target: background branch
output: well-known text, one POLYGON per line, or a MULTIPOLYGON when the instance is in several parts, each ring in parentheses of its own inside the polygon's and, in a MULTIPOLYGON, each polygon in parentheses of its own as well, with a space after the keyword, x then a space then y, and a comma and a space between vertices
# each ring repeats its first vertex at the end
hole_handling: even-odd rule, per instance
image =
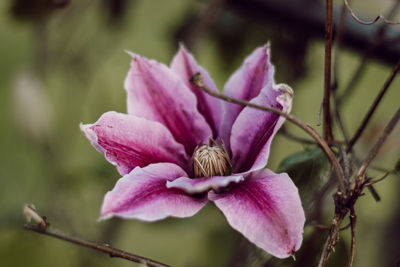
MULTIPOLYGON (((240 17, 244 17, 254 21, 254 20, 265 25, 278 25, 289 34, 301 34, 311 38, 324 39, 325 19, 325 6, 320 1, 298 0, 248 0, 244 1, 240 0, 227 0, 227 10, 233 11, 240 17)), ((400 33, 398 27, 391 27, 387 24, 376 24, 366 27, 348 16, 345 18, 345 26, 343 30, 342 41, 343 47, 353 49, 354 52, 362 54, 365 49, 372 40, 377 39, 374 34, 380 27, 385 27, 385 38, 397 38, 400 33)), ((394 64, 400 55, 400 42, 381 42, 379 45, 379 50, 374 51, 370 56, 378 59, 388 64, 394 64)), ((340 18, 341 8, 333 8, 333 25, 337 25, 340 18)), ((222 27, 225 16, 221 16, 220 21, 213 27, 220 28, 220 31, 224 30, 222 27)), ((394 6, 389 7, 392 14, 396 13, 398 0, 395 0, 394 6)), ((385 14, 388 19, 394 17, 389 14, 385 14)))
POLYGON ((399 108, 384 129, 381 135, 377 141, 368 154, 368 155, 362 164, 357 175, 359 177, 364 177, 367 169, 369 165, 375 157, 383 144, 396 125, 400 118, 400 108, 399 108))
MULTIPOLYGON (((396 125, 400 118, 400 109, 398 109, 383 131, 378 140, 370 151, 360 168, 354 182, 349 186, 349 190, 344 191, 345 193, 339 191, 334 195, 335 205, 335 213, 327 240, 324 246, 318 266, 322 267, 326 266, 329 257, 339 238, 340 226, 343 220, 350 210, 350 217, 354 211, 354 206, 358 198, 363 194, 363 189, 367 186, 372 184, 365 180, 365 173, 367 168, 376 155, 388 136, 396 125)), ((352 224, 352 242, 352 247, 355 247, 354 226, 355 228, 355 217, 350 219, 352 224)), ((354 254, 350 259, 350 264, 354 259, 354 254)))
POLYGON ((369 21, 365 21, 359 18, 355 13, 350 6, 348 2, 348 0, 344 0, 344 2, 346 6, 347 9, 355 21, 356 20, 358 23, 366 25, 370 25, 374 24, 380 20, 387 24, 400 24, 400 22, 397 22, 391 21, 387 19, 383 16, 382 15, 378 15, 374 20, 369 21))
POLYGON ((349 215, 351 230, 351 250, 350 254, 349 267, 352 267, 354 262, 355 255, 356 239, 355 233, 356 221, 356 216, 355 212, 354 207, 351 207, 350 212, 350 217, 349 215))
POLYGON ((332 48, 332 40, 333 36, 332 29, 332 13, 333 11, 332 0, 326 0, 326 14, 325 37, 325 56, 324 89, 323 107, 324 113, 324 137, 327 142, 331 142, 333 139, 331 120, 330 102, 331 84, 331 60, 332 56, 331 52, 332 48))
MULTIPOLYGON (((386 36, 391 36, 390 29, 386 23, 376 27, 375 30, 369 30, 371 36, 365 42, 364 46, 362 47, 363 55, 361 60, 358 66, 352 75, 350 80, 344 88, 343 92, 337 99, 337 104, 339 108, 344 101, 350 98, 351 93, 354 91, 367 66, 367 62, 371 57, 381 53, 385 45, 386 36)), ((388 14, 388 18, 394 17, 397 12, 400 5, 400 0, 395 0, 394 4, 389 9, 388 14)), ((392 50, 390 57, 394 65, 396 62, 400 56, 400 45, 399 47, 399 53, 394 53, 392 50)), ((394 35, 399 36, 400 32, 394 35)))
POLYGON ((400 69, 400 57, 392 72, 375 99, 367 114, 366 115, 363 120, 352 139, 351 139, 347 148, 347 152, 350 152, 357 141, 365 129, 367 125, 375 111, 377 107, 393 81, 396 75, 400 69))
POLYGON ((118 249, 112 247, 107 244, 102 244, 90 241, 85 240, 81 238, 70 235, 50 226, 45 217, 41 217, 36 211, 34 205, 30 204, 28 205, 24 205, 24 213, 28 221, 32 219, 38 224, 36 225, 28 224, 24 225, 24 229, 30 231, 54 237, 59 239, 65 241, 96 250, 103 253, 107 254, 111 257, 116 257, 141 264, 145 266, 154 267, 168 267, 168 265, 140 256, 118 249))

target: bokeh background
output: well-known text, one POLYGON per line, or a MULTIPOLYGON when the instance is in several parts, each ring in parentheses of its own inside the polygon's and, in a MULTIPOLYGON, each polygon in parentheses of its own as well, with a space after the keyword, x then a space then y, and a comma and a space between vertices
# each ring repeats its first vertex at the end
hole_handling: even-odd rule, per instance
MULTIPOLYGON (((319 255, 327 230, 317 230, 309 216, 303 247, 298 253, 298 260, 277 260, 254 246, 228 226, 223 216, 213 204, 209 204, 194 217, 186 219, 172 218, 153 223, 114 219, 97 222, 103 195, 113 187, 119 176, 115 168, 93 149, 79 129, 79 122, 92 123, 103 113, 110 110, 126 112, 126 100, 123 85, 131 57, 123 51, 130 50, 168 65, 180 42, 185 43, 221 88, 229 76, 253 49, 269 41, 272 46, 272 60, 276 68, 276 81, 290 84, 295 90, 293 114, 318 129, 318 112, 323 90, 324 45, 323 38, 324 0, 259 1, 116 0, 30 0, 2 0, 0 7, 0 266, 131 266, 135 264, 51 238, 23 230, 24 218, 21 211, 23 203, 34 203, 41 214, 47 216, 51 224, 64 231, 91 240, 107 242, 116 247, 176 266, 299 266, 313 266, 319 255), (257 7, 258 3, 267 3, 264 9, 257 7)), ((400 26, 385 26, 383 34, 377 34, 381 23, 371 26, 356 25, 348 17, 349 32, 343 39, 337 59, 337 91, 343 93, 359 65, 364 66, 360 81, 353 86, 343 102, 341 113, 345 128, 350 135, 354 132, 399 57, 400 26), (362 61, 363 55, 372 42, 374 48, 367 60, 362 61)), ((358 216, 356 266, 393 266, 400 261, 400 180, 398 175, 391 175, 375 187, 382 200, 376 201, 367 190, 356 206, 358 216)), ((326 160, 313 147, 298 143, 279 133, 274 142, 268 167, 276 172, 284 159, 296 152, 310 160, 300 166, 292 166, 288 169, 299 188, 307 215, 314 214, 315 194, 326 180, 326 160)), ((356 148, 358 156, 363 158, 391 116, 400 105, 400 80, 396 78, 356 148)), ((398 126, 373 164, 392 171, 400 155, 400 131, 398 126)), ((396 1, 390 0, 353 1, 353 9, 364 18, 372 18, 378 14, 388 14, 396 1)), ((341 240, 330 262, 330 266, 344 266, 349 252, 349 230, 342 231, 341 240)), ((320 224, 329 225, 333 212, 331 191, 327 190, 318 218, 320 224)), ((293 125, 286 123, 286 132, 300 136, 308 137, 293 125)), ((342 1, 334 1, 336 10, 340 12, 342 1)), ((383 173, 371 171, 369 176, 376 177, 383 173)), ((337 139, 343 139, 336 126, 337 139)), ((400 16, 393 13, 392 19, 399 20, 400 16)))

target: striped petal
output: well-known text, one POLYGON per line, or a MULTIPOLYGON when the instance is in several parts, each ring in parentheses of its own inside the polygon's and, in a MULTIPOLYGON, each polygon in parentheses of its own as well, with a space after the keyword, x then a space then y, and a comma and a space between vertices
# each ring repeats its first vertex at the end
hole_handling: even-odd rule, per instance
POLYGON ((181 45, 179 50, 173 59, 171 64, 171 68, 182 80, 185 84, 195 95, 197 99, 197 108, 204 117, 212 129, 214 138, 218 138, 221 120, 222 112, 222 108, 221 101, 216 98, 211 96, 196 86, 194 86, 188 81, 195 73, 200 72, 202 76, 204 84, 210 89, 216 92, 219 92, 214 82, 206 70, 198 64, 192 54, 187 51, 183 45, 181 45))
POLYGON ((305 217, 297 189, 287 174, 276 174, 266 169, 252 173, 242 184, 233 185, 230 191, 217 194, 213 192, 209 192, 209 197, 223 213, 232 227, 243 234, 246 238, 267 252, 279 258, 285 258, 294 254, 299 248, 302 242, 302 234, 305 221, 305 217))
POLYGON ((101 211, 101 219, 107 219, 114 216, 129 219, 137 219, 145 221, 153 221, 163 219, 169 216, 178 217, 190 217, 197 213, 208 201, 206 196, 200 197, 192 197, 180 190, 167 188, 166 185, 167 181, 172 181, 179 177, 186 176, 186 173, 176 165, 168 163, 160 163, 156 164, 152 164, 144 168, 137 167, 131 172, 118 180, 113 190, 109 192, 105 195, 101 211))
MULTIPOLYGON (((224 94, 236 98, 248 101, 256 97, 267 84, 271 84, 273 81, 274 68, 270 62, 269 45, 265 45, 254 50, 252 54, 245 59, 241 67, 235 71, 224 86, 224 94)), ((221 128, 221 134, 229 151, 230 148, 230 140, 231 128, 239 113, 243 110, 243 106, 226 102, 224 102, 224 113, 221 128)))
POLYGON ((175 163, 180 166, 185 170, 189 169, 189 158, 186 154, 183 146, 175 141, 168 129, 159 123, 134 116, 113 112, 107 112, 101 116, 99 120, 93 124, 81 125, 82 130, 95 148, 100 152, 104 154, 107 160, 116 166, 121 175, 125 175, 137 166, 142 167, 146 166, 152 163, 165 162, 175 163))
POLYGON ((156 121, 161 123, 167 127, 178 142, 184 145, 187 153, 191 155, 197 144, 207 140, 213 135, 210 127, 204 118, 197 109, 197 101, 195 96, 179 77, 170 69, 165 65, 132 53, 133 61, 132 59, 131 68, 125 81, 125 87, 128 97, 128 113, 134 115, 156 121))
MULTIPOLYGON (((230 139, 232 155, 232 162, 235 172, 241 172, 261 169, 265 167, 268 161, 271 143, 274 136, 284 122, 285 118, 274 113, 268 112, 250 107, 245 107, 240 113, 233 126, 230 139)), ((292 106, 293 90, 285 84, 281 84, 274 86, 270 83, 265 87, 259 95, 249 102, 261 105, 274 107, 284 112, 289 113, 292 106)))

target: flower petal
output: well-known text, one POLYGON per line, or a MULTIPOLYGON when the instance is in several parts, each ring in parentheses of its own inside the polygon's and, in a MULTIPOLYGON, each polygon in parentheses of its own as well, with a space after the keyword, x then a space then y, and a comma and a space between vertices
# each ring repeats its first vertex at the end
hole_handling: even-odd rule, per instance
MULTIPOLYGON (((279 129, 285 120, 285 118, 274 113, 268 112, 250 107, 245 107, 240 113, 232 127, 231 137, 230 141, 232 154, 232 162, 235 172, 242 172, 250 170, 257 170, 265 167, 267 163, 269 155, 271 142, 275 134, 279 129)), ((279 109, 289 114, 292 105, 293 91, 290 87, 284 84, 279 84, 274 87, 271 83, 264 87, 260 95, 250 101, 260 105, 271 106, 279 109)))
POLYGON ((118 171, 123 175, 128 173, 137 166, 143 167, 152 163, 163 162, 175 163, 184 169, 188 169, 189 158, 186 154, 183 145, 176 142, 171 134, 162 124, 134 116, 113 112, 107 112, 101 116, 99 120, 93 124, 81 125, 82 130, 95 148, 99 151, 104 154, 107 160, 118 167, 118 171))
POLYGON ((137 167, 130 173, 119 179, 114 188, 105 195, 101 211, 101 219, 107 219, 114 216, 130 219, 137 219, 145 221, 153 221, 163 219, 169 216, 178 217, 190 217, 197 213, 208 201, 206 196, 200 197, 192 197, 180 190, 167 188, 165 183, 182 176, 186 176, 186 173, 176 165, 168 163, 159 163, 157 164, 152 164, 144 168, 137 167))
POLYGON ((198 194, 202 193, 207 192, 212 189, 217 192, 221 191, 227 187, 232 183, 239 183, 245 180, 242 175, 234 175, 230 176, 219 176, 199 178, 193 179, 185 177, 181 177, 173 181, 167 181, 167 188, 173 188, 180 189, 184 191, 189 194, 198 194))
POLYGON ((168 128, 177 141, 184 145, 187 153, 191 155, 195 148, 200 142, 205 141, 212 135, 210 127, 204 118, 197 110, 197 101, 195 96, 174 72, 166 66, 153 60, 150 60, 135 54, 132 54, 133 59, 131 64, 131 68, 125 81, 125 86, 128 96, 128 113, 137 116, 160 122, 168 128))
POLYGON ((241 184, 235 185, 229 191, 218 194, 210 192, 209 197, 224 214, 232 227, 241 233, 252 242, 269 253, 279 258, 285 258, 294 254, 299 248, 302 242, 302 236, 305 219, 305 217, 298 191, 296 187, 286 173, 276 174, 267 169, 255 172, 241 184))
MULTIPOLYGON (((241 67, 235 71, 224 86, 224 94, 236 98, 249 101, 258 95, 263 87, 267 84, 273 81, 274 68, 270 62, 269 45, 265 45, 254 50, 252 54, 245 59, 241 67)), ((230 139, 231 128, 240 111, 245 107, 232 103, 224 102, 224 112, 221 130, 221 134, 228 150, 231 148, 229 143, 230 139)))
POLYGON ((181 45, 179 50, 173 59, 171 64, 171 68, 182 80, 189 89, 196 95, 197 101, 197 108, 204 117, 213 130, 214 138, 218 137, 221 120, 222 110, 221 100, 211 96, 196 86, 192 85, 189 80, 196 72, 200 72, 202 76, 204 84, 210 89, 216 92, 219 92, 214 82, 211 78, 207 71, 197 63, 194 57, 187 51, 183 45, 181 45))

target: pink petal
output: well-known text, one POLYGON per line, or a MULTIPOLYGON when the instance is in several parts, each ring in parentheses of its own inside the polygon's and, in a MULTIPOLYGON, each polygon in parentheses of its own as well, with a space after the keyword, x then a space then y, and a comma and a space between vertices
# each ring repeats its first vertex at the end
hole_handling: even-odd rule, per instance
POLYGON ((173 59, 171 64, 171 68, 182 80, 189 89, 196 95, 197 101, 197 108, 204 117, 213 130, 214 138, 217 138, 220 125, 222 112, 222 108, 221 101, 218 99, 209 95, 202 90, 196 86, 194 86, 188 81, 196 72, 200 72, 203 78, 205 85, 210 89, 216 92, 219 92, 214 82, 211 78, 207 71, 197 63, 194 57, 187 51, 183 45, 181 45, 179 50, 173 59))
MULTIPOLYGON (((245 107, 241 112, 233 125, 230 139, 232 155, 232 162, 236 172, 240 172, 264 168, 267 163, 269 155, 271 142, 275 134, 279 129, 285 120, 285 118, 273 113, 260 110, 249 107, 245 107)), ((255 99, 250 101, 256 104, 275 107, 287 113, 291 111, 293 91, 289 86, 282 84, 274 86, 270 82, 255 99)))
POLYGON ((169 216, 178 217, 190 217, 197 213, 208 201, 206 196, 200 197, 192 197, 180 190, 166 188, 166 181, 171 181, 179 177, 186 176, 186 173, 176 165, 168 163, 159 163, 157 164, 152 164, 144 168, 137 167, 130 173, 119 179, 114 188, 105 195, 101 211, 101 219, 107 219, 114 216, 130 219, 137 219, 145 221, 153 221, 163 219, 169 216))
POLYGON ((207 141, 212 135, 210 127, 204 118, 197 110, 197 101, 195 96, 175 73, 165 65, 152 60, 147 59, 136 54, 132 54, 133 59, 131 64, 131 68, 125 81, 125 86, 128 96, 128 113, 137 116, 160 122, 167 127, 178 142, 184 145, 187 153, 191 155, 196 145, 203 141, 207 141))
MULTIPOLYGON (((234 72, 227 82, 224 87, 224 93, 232 97, 244 100, 249 101, 258 95, 263 87, 267 84, 273 81, 274 68, 270 62, 269 45, 265 45, 254 50, 251 55, 247 57, 240 68, 234 72)), ((240 112, 244 107, 240 105, 224 102, 224 112, 221 130, 221 134, 228 149, 230 148, 229 139, 232 125, 240 112)))
POLYGON ((271 254, 279 258, 285 258, 294 254, 299 248, 302 242, 302 236, 305 219, 305 217, 298 191, 296 187, 286 173, 276 174, 266 169, 255 172, 241 184, 236 185, 229 191, 218 194, 210 192, 209 197, 225 215, 230 225, 259 247, 271 254))
POLYGON ((93 124, 81 125, 82 130, 95 148, 99 151, 104 154, 107 160, 118 167, 118 171, 123 175, 128 173, 137 166, 143 167, 152 163, 163 162, 170 162, 178 165, 185 169, 189 168, 189 159, 185 152, 183 145, 176 142, 171 134, 162 124, 134 116, 113 112, 107 112, 101 116, 99 120, 93 124))
POLYGON ((217 192, 221 191, 228 187, 232 183, 239 183, 244 181, 244 177, 240 175, 234 175, 230 176, 219 176, 199 178, 193 179, 185 177, 181 177, 173 181, 167 181, 167 188, 173 188, 180 189, 190 194, 198 194, 202 193, 207 192, 212 189, 217 192))

